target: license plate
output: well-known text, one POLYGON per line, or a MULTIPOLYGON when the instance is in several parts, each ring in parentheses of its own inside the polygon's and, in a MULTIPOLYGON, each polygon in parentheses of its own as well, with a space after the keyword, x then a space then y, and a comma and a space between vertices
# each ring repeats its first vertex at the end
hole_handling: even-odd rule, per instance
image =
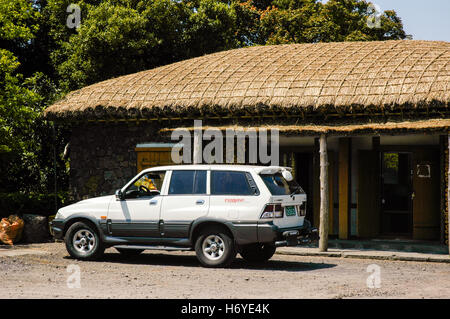
POLYGON ((296 215, 296 211, 295 206, 286 206, 285 208, 285 212, 286 216, 294 216, 296 215))

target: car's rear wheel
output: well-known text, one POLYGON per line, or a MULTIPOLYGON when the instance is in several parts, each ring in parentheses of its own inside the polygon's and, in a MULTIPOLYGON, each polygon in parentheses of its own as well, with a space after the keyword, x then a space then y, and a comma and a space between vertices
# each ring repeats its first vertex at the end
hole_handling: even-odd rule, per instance
POLYGON ((73 258, 84 260, 91 260, 100 258, 103 255, 105 248, 95 228, 89 224, 85 222, 77 222, 70 226, 66 233, 65 238, 66 249, 73 258))
POLYGON ((270 259, 274 254, 276 250, 275 246, 271 244, 250 244, 252 245, 247 245, 241 248, 240 254, 246 261, 251 262, 264 262, 270 259))
POLYGON ((115 248, 120 254, 126 257, 132 257, 140 255, 144 250, 142 249, 129 249, 119 248, 115 248))
POLYGON ((201 232, 195 243, 195 249, 197 257, 201 264, 206 267, 225 267, 231 264, 235 257, 236 253, 234 242, 230 235, 225 230, 220 227, 208 227, 201 232))

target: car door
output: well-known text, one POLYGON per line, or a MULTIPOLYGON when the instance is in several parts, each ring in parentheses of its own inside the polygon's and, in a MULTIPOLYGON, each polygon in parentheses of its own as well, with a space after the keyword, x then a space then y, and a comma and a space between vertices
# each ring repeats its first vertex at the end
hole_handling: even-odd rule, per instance
POLYGON ((117 237, 147 237, 154 238, 159 237, 159 217, 162 200, 161 192, 164 186, 166 171, 153 171, 142 174, 124 190, 124 199, 113 201, 110 205, 108 213, 108 222, 110 225, 110 235, 117 237))
POLYGON ((188 238, 191 223, 198 218, 208 214, 209 206, 209 196, 207 193, 207 188, 208 170, 173 170, 171 173, 170 183, 168 187, 167 194, 163 199, 161 211, 161 225, 163 229, 160 235, 165 238, 188 238))

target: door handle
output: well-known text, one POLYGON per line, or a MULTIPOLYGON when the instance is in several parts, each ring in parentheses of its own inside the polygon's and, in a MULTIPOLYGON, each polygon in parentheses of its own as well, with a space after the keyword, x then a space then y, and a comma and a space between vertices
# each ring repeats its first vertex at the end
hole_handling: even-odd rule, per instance
POLYGON ((197 200, 196 203, 198 205, 203 205, 205 201, 203 200, 197 200))
POLYGON ((157 204, 157 200, 151 200, 149 204, 152 205, 156 205, 157 204))

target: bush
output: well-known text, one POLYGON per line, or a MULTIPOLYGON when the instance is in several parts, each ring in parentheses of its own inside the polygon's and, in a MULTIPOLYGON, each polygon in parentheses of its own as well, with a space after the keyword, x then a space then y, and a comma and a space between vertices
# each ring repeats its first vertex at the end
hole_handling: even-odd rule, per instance
MULTIPOLYGON (((45 194, 31 193, 22 193, 16 192, 14 193, 0 193, 0 217, 6 217, 13 214, 22 216, 24 214, 32 214, 46 216, 50 216, 56 214, 55 203, 55 194, 49 193, 45 194)), ((68 192, 59 192, 56 194, 57 208, 71 204, 71 200, 68 192)))

